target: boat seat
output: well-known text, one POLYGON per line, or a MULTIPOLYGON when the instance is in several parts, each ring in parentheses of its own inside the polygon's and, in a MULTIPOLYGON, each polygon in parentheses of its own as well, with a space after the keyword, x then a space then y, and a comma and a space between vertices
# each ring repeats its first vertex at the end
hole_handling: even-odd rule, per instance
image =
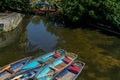
POLYGON ((74 58, 74 55, 70 53, 66 53, 65 55, 71 58, 74 58))
POLYGON ((60 56, 57 54, 55 54, 51 55, 55 57, 55 58, 59 58, 60 56))
POLYGON ((73 60, 71 60, 67 58, 63 58, 64 61, 68 63, 72 61, 73 60))
POLYGON ((55 71, 60 71, 58 69, 54 67, 50 67, 51 69, 55 71))
POLYGON ((69 70, 75 73, 80 73, 78 72, 82 69, 77 67, 71 66, 70 66, 69 70))

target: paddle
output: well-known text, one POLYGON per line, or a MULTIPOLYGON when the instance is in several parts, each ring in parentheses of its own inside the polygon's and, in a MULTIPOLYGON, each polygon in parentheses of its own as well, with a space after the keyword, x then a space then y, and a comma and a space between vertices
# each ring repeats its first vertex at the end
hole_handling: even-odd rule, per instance
POLYGON ((4 66, 2 69, 1 67, 0 73, 4 71, 9 69, 11 66, 9 65, 4 66))

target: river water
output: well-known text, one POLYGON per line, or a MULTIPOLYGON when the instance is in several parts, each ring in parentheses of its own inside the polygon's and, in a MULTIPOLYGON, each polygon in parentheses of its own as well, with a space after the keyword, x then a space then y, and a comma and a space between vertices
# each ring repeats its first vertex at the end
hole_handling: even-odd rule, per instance
POLYGON ((15 30, 8 32, 4 33, 0 33, 0 65, 1 67, 9 63, 27 56, 32 56, 36 57, 40 55, 44 54, 47 52, 53 51, 53 50, 61 48, 66 50, 77 54, 78 56, 78 60, 80 60, 86 63, 86 64, 82 72, 78 78, 77 80, 120 80, 120 38, 118 38, 114 36, 107 35, 102 33, 98 30, 94 30, 78 28, 72 29, 68 28, 64 28, 63 25, 59 24, 58 23, 48 19, 49 18, 38 16, 35 16, 31 17, 27 17, 23 19, 23 20, 15 30))

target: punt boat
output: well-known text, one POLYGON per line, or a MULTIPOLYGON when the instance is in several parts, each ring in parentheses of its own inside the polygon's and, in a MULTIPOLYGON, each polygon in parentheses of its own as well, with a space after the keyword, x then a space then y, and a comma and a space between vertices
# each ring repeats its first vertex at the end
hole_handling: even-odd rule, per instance
POLYGON ((0 70, 0 80, 4 80, 8 77, 15 73, 19 70, 26 64, 31 60, 31 57, 28 57, 24 58, 15 62, 14 62, 2 67, 0 70))
POLYGON ((77 55, 73 53, 66 53, 65 55, 55 60, 51 63, 46 65, 41 69, 40 68, 40 72, 39 70, 34 77, 34 79, 32 80, 51 80, 54 75, 62 70, 71 64, 77 57, 77 55))
POLYGON ((39 57, 33 60, 24 66, 23 67, 23 68, 14 75, 13 75, 7 79, 10 80, 17 80, 15 79, 20 80, 27 80, 31 78, 33 78, 34 75, 45 65, 55 60, 56 59, 60 58, 62 56, 66 53, 66 51, 62 49, 60 49, 55 51, 54 51, 39 57))
POLYGON ((5 80, 27 80, 32 79, 35 74, 40 70, 42 66, 37 66, 37 67, 30 69, 21 73, 17 72, 16 74, 11 76, 12 77, 10 77, 5 80))
POLYGON ((85 63, 80 61, 75 61, 77 62, 74 62, 69 66, 62 70, 61 72, 54 76, 52 80, 74 80, 78 77, 82 70, 85 65, 85 63))
POLYGON ((20 72, 23 72, 30 69, 34 68, 38 66, 43 66, 43 64, 47 64, 51 62, 60 57, 66 53, 66 51, 62 49, 61 49, 51 52, 48 53, 37 58, 36 58, 28 63, 29 64, 24 65, 21 69, 20 72))

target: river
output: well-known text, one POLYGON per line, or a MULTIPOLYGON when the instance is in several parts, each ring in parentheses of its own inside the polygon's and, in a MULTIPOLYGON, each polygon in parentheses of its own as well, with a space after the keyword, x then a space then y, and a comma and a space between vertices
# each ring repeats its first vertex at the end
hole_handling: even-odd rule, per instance
POLYGON ((48 19, 49 18, 38 16, 35 16, 31 17, 27 17, 23 19, 23 20, 16 29, 9 32, 4 33, 0 33, 0 65, 1 67, 9 63, 27 56, 32 56, 36 57, 40 55, 44 54, 47 52, 53 51, 53 50, 61 48, 66 50, 70 52, 76 53, 78 56, 78 58, 77 59, 82 61, 86 63, 86 64, 83 70, 77 80, 120 80, 120 38, 101 33, 100 30, 94 29, 96 30, 78 28, 72 29, 63 27, 63 25, 59 24, 58 23, 48 19))

